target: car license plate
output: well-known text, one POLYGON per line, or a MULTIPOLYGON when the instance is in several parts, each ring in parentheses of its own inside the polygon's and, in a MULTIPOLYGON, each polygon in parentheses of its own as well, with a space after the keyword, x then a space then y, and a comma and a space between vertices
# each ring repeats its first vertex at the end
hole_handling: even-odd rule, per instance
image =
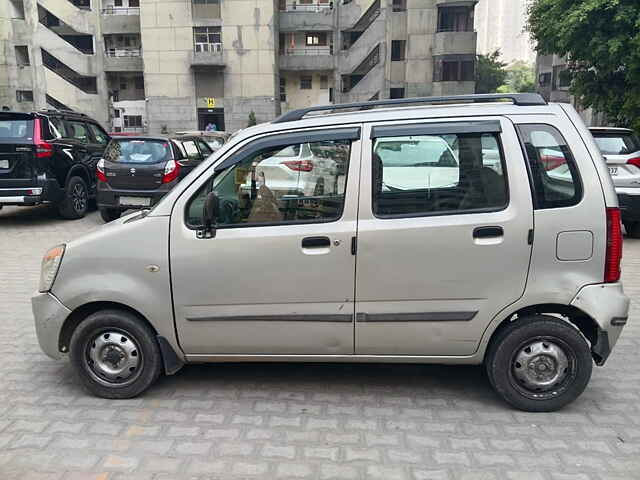
POLYGON ((150 206, 151 199, 147 197, 133 197, 121 196, 118 203, 122 206, 150 206))
POLYGON ((618 171, 618 167, 609 167, 608 166, 610 175, 615 176, 617 175, 618 171))
POLYGON ((0 168, 7 169, 9 168, 9 160, 0 160, 0 168))

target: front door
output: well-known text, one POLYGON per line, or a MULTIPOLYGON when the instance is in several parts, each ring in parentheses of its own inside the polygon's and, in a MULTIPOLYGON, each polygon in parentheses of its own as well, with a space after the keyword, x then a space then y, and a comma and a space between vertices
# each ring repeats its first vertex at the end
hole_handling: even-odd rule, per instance
POLYGON ((523 295, 531 251, 529 232, 533 227, 532 201, 525 165, 513 125, 506 119, 486 118, 472 121, 454 122, 389 123, 367 127, 364 133, 358 237, 356 296, 356 354, 459 356, 474 354, 484 329, 496 314, 523 295))
POLYGON ((355 257, 351 252, 351 242, 356 233, 360 127, 356 128, 316 130, 265 136, 246 144, 220 161, 185 190, 174 206, 171 221, 170 260, 176 324, 180 345, 190 355, 225 354, 310 355, 353 354, 355 257), (220 200, 220 211, 214 238, 198 238, 197 232, 201 225, 204 198, 213 189, 220 200), (292 159, 288 152, 310 146, 312 155, 304 160, 292 159), (318 194, 317 183, 335 186, 318 194), (323 168, 330 160, 332 169, 323 168))

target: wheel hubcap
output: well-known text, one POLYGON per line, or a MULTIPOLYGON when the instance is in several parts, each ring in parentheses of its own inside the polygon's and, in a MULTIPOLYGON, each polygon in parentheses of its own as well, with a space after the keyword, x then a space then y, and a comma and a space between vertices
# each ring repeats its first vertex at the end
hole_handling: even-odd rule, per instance
POLYGON ((86 192, 84 188, 81 184, 77 183, 74 187, 72 193, 72 200, 75 211, 82 211, 86 206, 87 199, 86 198, 86 192))
POLYGON ((537 340, 526 345, 516 353, 512 367, 514 376, 521 385, 531 392, 548 392, 558 387, 567 377, 569 369, 569 359, 561 347, 551 341, 545 340, 537 340))
POLYGON ((126 333, 115 331, 105 331, 96 336, 88 345, 87 352, 87 362, 90 370, 101 379, 111 383, 125 383, 140 370, 141 354, 138 346, 132 337, 126 333))

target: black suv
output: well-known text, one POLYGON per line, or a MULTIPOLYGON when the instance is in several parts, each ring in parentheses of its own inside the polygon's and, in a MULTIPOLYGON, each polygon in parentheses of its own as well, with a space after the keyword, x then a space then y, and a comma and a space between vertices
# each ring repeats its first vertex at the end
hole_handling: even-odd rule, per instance
POLYGON ((56 204, 62 217, 69 219, 82 218, 87 211, 89 200, 96 197, 95 167, 111 138, 97 122, 80 113, 54 110, 26 113, 6 111, 0 112, 0 209, 4 205, 36 205, 42 203, 56 204))

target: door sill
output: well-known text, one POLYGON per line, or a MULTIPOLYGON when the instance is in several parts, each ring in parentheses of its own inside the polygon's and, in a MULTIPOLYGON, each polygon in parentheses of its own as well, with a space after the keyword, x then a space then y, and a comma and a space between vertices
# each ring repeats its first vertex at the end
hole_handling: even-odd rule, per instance
POLYGON ((327 362, 344 363, 423 363, 446 364, 482 364, 482 358, 476 351, 476 354, 465 356, 426 356, 404 355, 289 355, 245 354, 191 354, 185 355, 186 363, 222 363, 245 362, 316 362, 323 363, 327 362))

